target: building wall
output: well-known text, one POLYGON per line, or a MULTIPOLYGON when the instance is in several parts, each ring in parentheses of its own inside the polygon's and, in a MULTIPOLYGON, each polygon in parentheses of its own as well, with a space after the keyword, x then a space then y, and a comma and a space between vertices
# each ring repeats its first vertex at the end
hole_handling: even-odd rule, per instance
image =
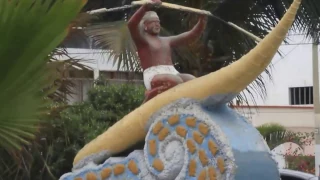
MULTIPOLYGON (((106 53, 104 53, 100 50, 85 49, 77 48, 68 48, 67 50, 70 56, 76 59, 82 59, 81 63, 87 66, 95 75, 91 78, 79 78, 78 75, 72 76, 72 79, 75 85, 74 89, 74 94, 67 97, 69 103, 72 104, 77 102, 81 102, 87 99, 87 94, 89 90, 93 87, 94 81, 94 77, 99 76, 106 80, 110 83, 131 83, 141 85, 143 85, 143 77, 141 72, 129 72, 122 69, 118 69, 116 64, 113 63, 113 59, 109 59, 109 55, 106 53)), ((62 60, 69 59, 69 57, 60 56, 55 58, 62 60)))
MULTIPOLYGON (((100 49, 88 49, 72 48, 68 48, 67 51, 69 55, 70 56, 74 58, 86 60, 81 62, 83 64, 91 68, 93 69, 91 70, 97 69, 100 71, 127 71, 123 68, 118 69, 117 63, 114 64, 113 58, 110 58, 110 56, 107 52, 100 49)), ((69 58, 60 56, 58 58, 62 60, 67 59, 69 58)), ((121 68, 123 64, 122 62, 121 66, 121 68)))
POLYGON ((67 96, 68 103, 73 104, 79 102, 81 102, 87 99, 87 94, 89 90, 93 87, 93 79, 72 79, 73 84, 74 82, 74 88, 73 86, 72 90, 74 93, 74 94, 67 96))
MULTIPOLYGON (((311 41, 298 35, 299 36, 290 36, 289 43, 292 45, 284 45, 280 47, 280 51, 283 57, 278 54, 274 57, 272 62, 273 64, 272 68, 270 69, 273 80, 269 80, 269 79, 266 73, 261 74, 264 77, 266 84, 267 97, 264 99, 256 95, 255 98, 257 105, 284 106, 290 105, 289 92, 289 87, 298 87, 311 86, 313 85, 312 70, 312 48, 311 41)), ((250 104, 254 104, 254 102, 249 98, 250 104)))
POLYGON ((268 123, 277 123, 294 130, 295 129, 312 128, 314 127, 314 123, 313 108, 311 107, 301 107, 279 106, 254 106, 249 108, 245 106, 243 107, 239 106, 241 107, 236 107, 235 109, 244 116, 255 126, 259 126, 268 123))

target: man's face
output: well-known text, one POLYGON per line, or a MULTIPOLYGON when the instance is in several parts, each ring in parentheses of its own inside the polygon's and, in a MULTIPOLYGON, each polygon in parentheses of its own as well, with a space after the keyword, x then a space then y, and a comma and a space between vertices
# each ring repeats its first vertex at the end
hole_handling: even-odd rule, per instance
POLYGON ((150 34, 157 35, 159 34, 161 29, 160 20, 156 18, 154 18, 146 20, 144 24, 145 26, 145 31, 150 34))

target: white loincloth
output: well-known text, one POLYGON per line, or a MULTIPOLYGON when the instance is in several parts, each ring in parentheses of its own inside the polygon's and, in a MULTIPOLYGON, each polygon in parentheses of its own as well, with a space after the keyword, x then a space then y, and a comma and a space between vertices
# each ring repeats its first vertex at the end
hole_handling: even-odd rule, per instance
POLYGON ((143 74, 144 84, 147 90, 150 90, 151 88, 151 82, 154 77, 155 76, 161 74, 168 74, 177 75, 180 73, 173 67, 175 66, 169 65, 160 65, 156 66, 153 66, 144 70, 143 74))

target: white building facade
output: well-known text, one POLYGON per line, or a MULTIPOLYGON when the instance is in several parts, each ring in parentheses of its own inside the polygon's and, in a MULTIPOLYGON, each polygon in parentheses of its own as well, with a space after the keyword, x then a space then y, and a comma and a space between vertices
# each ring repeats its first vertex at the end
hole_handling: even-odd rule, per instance
POLYGON ((289 45, 282 45, 279 49, 283 57, 278 54, 273 58, 271 72, 273 79, 269 80, 267 75, 263 72, 263 76, 266 81, 267 96, 264 100, 259 97, 255 97, 257 105, 272 106, 313 106, 313 94, 312 59, 312 47, 311 40, 304 39, 302 35, 295 36, 290 36, 289 45))
MULTIPOLYGON (((311 40, 304 39, 303 35, 291 36, 289 40, 290 45, 282 45, 280 48, 282 58, 278 53, 274 58, 272 62, 274 66, 271 68, 272 80, 269 80, 267 74, 263 73, 265 80, 267 95, 264 99, 258 96, 255 96, 255 103, 249 100, 249 104, 254 106, 250 108, 241 105, 236 107, 238 111, 248 117, 248 118, 253 124, 255 126, 271 123, 277 123, 282 125, 289 130, 297 132, 314 132, 315 123, 314 122, 313 97, 313 81, 312 70, 313 66, 312 55, 312 47, 311 40)), ((304 148, 303 154, 308 155, 314 155, 314 144, 304 148)))

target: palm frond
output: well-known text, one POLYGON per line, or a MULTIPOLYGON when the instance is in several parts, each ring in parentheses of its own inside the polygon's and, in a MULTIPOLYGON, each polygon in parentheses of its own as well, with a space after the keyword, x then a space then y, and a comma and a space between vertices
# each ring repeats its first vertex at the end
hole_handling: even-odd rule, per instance
MULTIPOLYGON (((175 47, 172 49, 173 61, 173 62, 177 69, 183 72, 184 72, 184 69, 188 69, 192 71, 194 69, 202 69, 201 60, 200 62, 201 57, 199 56, 200 54, 201 49, 203 48, 201 43, 196 43, 186 46, 175 47)), ((160 35, 163 36, 169 36, 174 35, 167 29, 162 27, 160 35)))
POLYGON ((135 45, 131 37, 131 35, 127 26, 127 22, 123 21, 118 21, 114 22, 102 23, 90 26, 85 29, 86 34, 92 39, 95 47, 100 49, 103 56, 107 55, 107 61, 113 61, 113 65, 116 65, 119 70, 140 71, 141 69, 140 64, 138 59, 137 50, 135 45))
POLYGON ((21 1, 17 0, 0 0, 0 32, 1 36, 0 47, 0 57, 1 55, 0 68, 1 72, 0 85, 1 91, 0 96, 0 100, 3 104, 0 109, 0 147, 8 150, 8 151, 20 149, 22 144, 29 144, 28 140, 33 137, 38 128, 39 116, 45 113, 48 105, 46 96, 50 91, 41 91, 52 84, 55 78, 53 71, 45 65, 49 58, 48 54, 61 42, 68 32, 68 26, 71 21, 78 13, 84 5, 86 1, 72 0, 65 1, 61 0, 52 1, 48 0, 44 1, 26 0, 21 1))
POLYGON ((53 89, 51 88, 56 87, 55 91, 52 92, 48 97, 54 101, 57 102, 66 102, 66 98, 67 96, 71 96, 75 94, 74 90, 75 84, 71 79, 70 79, 68 71, 69 72, 73 69, 80 69, 81 74, 89 74, 91 69, 89 66, 85 65, 85 63, 90 63, 91 61, 92 60, 79 59, 70 55, 66 48, 56 48, 55 50, 50 53, 50 57, 49 61, 46 65, 51 69, 55 69, 56 78, 51 86, 46 88, 53 89))
POLYGON ((265 124, 258 127, 257 128, 260 133, 266 141, 270 149, 273 149, 278 146, 284 143, 286 143, 288 142, 297 144, 299 149, 303 149, 304 143, 304 137, 300 136, 299 133, 295 133, 287 130, 282 126, 278 124, 270 123, 272 124, 265 124))

